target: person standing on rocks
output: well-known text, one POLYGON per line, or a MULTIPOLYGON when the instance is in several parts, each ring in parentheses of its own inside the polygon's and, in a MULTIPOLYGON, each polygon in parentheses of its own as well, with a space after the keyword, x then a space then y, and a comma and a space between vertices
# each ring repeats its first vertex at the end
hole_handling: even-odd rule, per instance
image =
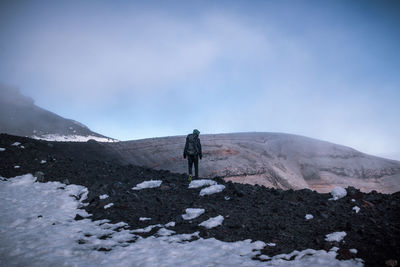
POLYGON ((192 134, 190 134, 187 136, 184 150, 183 155, 184 158, 188 157, 188 165, 189 179, 188 177, 189 183, 192 179, 192 167, 194 163, 195 171, 195 178, 198 178, 198 166, 199 158, 202 159, 202 150, 200 141, 199 137, 200 131, 196 129, 194 129, 192 134))

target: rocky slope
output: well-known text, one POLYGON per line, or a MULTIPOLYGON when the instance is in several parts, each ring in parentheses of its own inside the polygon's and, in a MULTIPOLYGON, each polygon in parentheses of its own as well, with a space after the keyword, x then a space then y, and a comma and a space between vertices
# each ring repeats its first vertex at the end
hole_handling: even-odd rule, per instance
MULTIPOLYGON (((373 190, 389 193, 400 191, 400 162, 367 155, 347 147, 305 137, 287 134, 275 133, 235 133, 231 134, 200 135, 203 148, 203 159, 200 163, 200 174, 204 177, 222 177, 226 180, 243 183, 264 185, 268 187, 287 189, 298 189, 307 188, 323 192, 328 192, 335 186, 353 186, 367 192, 373 190)), ((110 148, 120 155, 126 162, 158 169, 164 169, 176 172, 183 173, 187 171, 187 162, 182 158, 185 136, 178 136, 174 137, 156 138, 110 144, 110 148)))
MULTIPOLYGON (((375 192, 363 193, 354 188, 347 188, 347 196, 336 201, 328 200, 332 196, 305 189, 297 191, 274 189, 258 186, 231 183, 218 178, 214 180, 226 187, 222 192, 206 196, 199 196, 200 189, 189 189, 186 175, 156 170, 125 164, 119 154, 112 154, 107 145, 93 141, 85 143, 70 143, 50 142, 1 134, 0 142, 0 176, 11 177, 27 173, 35 173, 40 181, 58 181, 83 185, 89 188, 87 211, 93 214, 92 219, 108 219, 115 223, 122 221, 128 223, 131 229, 143 228, 150 225, 163 224, 172 221, 176 222, 174 229, 177 233, 192 233, 198 230, 203 238, 213 237, 225 241, 232 241, 248 239, 259 240, 277 245, 264 248, 263 253, 270 256, 308 248, 329 250, 333 246, 339 247, 338 256, 342 259, 355 257, 364 259, 367 266, 385 266, 385 262, 399 261, 400 249, 400 220, 398 215, 400 211, 400 193, 388 195, 375 192), (225 218, 221 226, 209 230, 197 225, 201 222, 221 214, 225 218), (162 180, 162 185, 158 188, 135 191, 131 189, 138 184, 149 179, 162 180), (206 210, 204 214, 192 220, 183 220, 181 216, 186 208, 202 208, 206 210), (326 242, 326 234, 343 230, 347 234, 342 242, 326 242), (309 221, 305 219, 305 214, 311 214, 315 217, 309 221), (150 217, 151 221, 140 221, 139 217, 150 217), (111 208, 104 208, 110 201, 114 204, 111 208), (99 198, 104 194, 110 195, 106 200, 99 198), (357 214, 353 206, 358 206, 360 210, 357 214), (357 249, 357 253, 351 253, 349 249, 357 249)), ((153 235, 160 227, 155 226, 150 232, 141 234, 144 236, 153 235)), ((82 219, 77 215, 76 220, 82 219)))
POLYGON ((86 141, 90 139, 96 139, 99 141, 112 141, 114 140, 94 132, 89 129, 84 125, 74 120, 66 119, 51 112, 35 105, 32 99, 21 94, 18 89, 6 86, 0 84, 0 133, 5 133, 42 139, 62 141, 86 141))

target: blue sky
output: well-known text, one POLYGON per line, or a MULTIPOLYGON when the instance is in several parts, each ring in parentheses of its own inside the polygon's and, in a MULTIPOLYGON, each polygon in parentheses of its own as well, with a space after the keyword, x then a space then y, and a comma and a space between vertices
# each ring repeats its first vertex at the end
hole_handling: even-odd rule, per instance
POLYGON ((400 16, 400 3, 395 1, 124 1, 14 1, 2 0, 0 4, 0 82, 18 87, 24 94, 32 97, 38 105, 65 117, 80 121, 96 132, 122 140, 186 134, 196 128, 205 133, 239 132, 252 131, 293 133, 346 145, 367 153, 400 160, 400 16))

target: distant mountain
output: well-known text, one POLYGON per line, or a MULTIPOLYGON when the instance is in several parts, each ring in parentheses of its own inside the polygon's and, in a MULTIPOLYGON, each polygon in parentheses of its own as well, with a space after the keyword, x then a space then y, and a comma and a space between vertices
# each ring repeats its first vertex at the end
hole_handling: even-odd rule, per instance
POLYGON ((84 125, 74 120, 67 119, 35 105, 32 99, 21 94, 18 89, 6 86, 0 84, 0 133, 6 133, 10 134, 54 141, 86 141, 90 139, 107 142, 115 140, 94 132, 84 125))
MULTIPOLYGON (((327 192, 335 186, 353 186, 364 191, 375 190, 388 193, 400 191, 400 162, 368 155, 355 150, 351 148, 301 136, 278 133, 234 133, 230 134, 200 135, 203 148, 203 159, 200 163, 200 177, 212 177, 219 176, 231 181, 252 184, 259 184, 271 187, 286 189, 295 189, 308 188, 322 192, 327 192)), ((121 155, 128 163, 182 173, 187 172, 187 161, 182 157, 185 140, 185 136, 178 136, 174 137, 156 138, 110 144, 111 148, 121 155)))

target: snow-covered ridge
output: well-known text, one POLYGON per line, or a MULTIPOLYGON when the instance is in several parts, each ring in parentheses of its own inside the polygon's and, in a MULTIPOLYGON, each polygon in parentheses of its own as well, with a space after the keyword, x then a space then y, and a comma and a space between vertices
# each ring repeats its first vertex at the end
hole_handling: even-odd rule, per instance
POLYGON ((33 139, 44 140, 48 141, 67 142, 86 142, 92 139, 93 140, 100 142, 119 142, 118 140, 110 138, 94 136, 92 135, 85 136, 79 135, 65 135, 49 134, 45 134, 47 135, 37 136, 36 135, 32 136, 33 139))

